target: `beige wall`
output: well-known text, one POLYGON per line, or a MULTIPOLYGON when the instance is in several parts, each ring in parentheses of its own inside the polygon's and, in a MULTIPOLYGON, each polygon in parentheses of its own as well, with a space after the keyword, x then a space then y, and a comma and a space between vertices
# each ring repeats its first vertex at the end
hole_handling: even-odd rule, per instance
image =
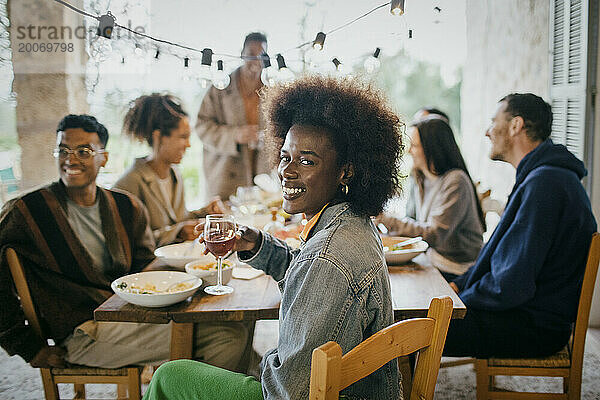
MULTIPOLYGON (((55 129, 60 118, 69 113, 85 113, 88 109, 85 82, 85 65, 87 61, 85 50, 85 40, 76 38, 49 39, 49 28, 72 27, 84 25, 81 17, 56 2, 33 0, 9 0, 8 6, 11 25, 10 34, 14 74, 13 91, 16 95, 17 131, 21 152, 22 190, 55 180, 58 176, 57 168, 51 153, 55 145, 55 129), (60 43, 56 51, 23 51, 23 44, 45 44, 50 43, 60 43), (35 28, 30 35, 26 28, 31 25, 37 27, 48 27, 40 33, 35 28), (61 43, 72 44, 72 51, 61 51, 61 43)), ((76 6, 82 7, 83 0, 71 2, 76 6)))
MULTIPOLYGON (((533 92, 548 100, 550 71, 549 52, 549 28, 550 0, 467 0, 467 59, 465 65, 461 92, 462 132, 463 138, 462 145, 463 153, 474 179, 480 179, 484 187, 492 188, 494 198, 504 201, 514 183, 514 169, 506 163, 493 162, 488 159, 489 141, 484 135, 499 98, 511 92, 533 92)), ((597 222, 600 216, 600 160, 593 165, 592 203, 597 222)), ((592 326, 600 326, 600 279, 597 279, 590 321, 592 326)), ((596 103, 594 154, 600 154, 600 104, 596 103)))
POLYGON ((475 180, 481 180, 484 187, 493 188, 492 197, 504 201, 514 182, 514 169, 508 164, 488 160, 489 141, 484 135, 498 100, 505 95, 512 92, 533 92, 548 100, 549 80, 548 34, 549 0, 467 0, 466 14, 467 36, 467 58, 465 63, 461 93, 461 103, 462 149, 469 169, 475 180))

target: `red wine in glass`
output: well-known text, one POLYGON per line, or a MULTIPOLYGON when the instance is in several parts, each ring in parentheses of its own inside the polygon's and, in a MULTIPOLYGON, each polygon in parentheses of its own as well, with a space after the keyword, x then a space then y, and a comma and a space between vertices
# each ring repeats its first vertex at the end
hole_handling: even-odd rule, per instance
POLYGON ((232 250, 235 242, 235 233, 228 236, 219 233, 211 234, 205 238, 205 242, 206 246, 211 253, 217 257, 222 257, 232 250))
POLYGON ((213 214, 206 217, 204 229, 204 240, 207 248, 217 259, 217 285, 209 286, 204 289, 206 293, 214 295, 223 295, 233 292, 233 288, 222 284, 222 257, 233 249, 235 242, 236 224, 233 216, 220 214, 213 214))

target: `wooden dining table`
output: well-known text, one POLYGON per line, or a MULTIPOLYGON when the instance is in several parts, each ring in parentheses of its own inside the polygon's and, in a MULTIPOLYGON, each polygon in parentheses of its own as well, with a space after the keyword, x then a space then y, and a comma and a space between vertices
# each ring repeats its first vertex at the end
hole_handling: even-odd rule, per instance
MULTIPOLYGON (((114 294, 94 311, 94 318, 98 321, 115 321, 165 324, 173 322, 170 352, 172 359, 191 358, 193 342, 193 323, 217 321, 248 321, 253 322, 263 319, 277 319, 279 315, 279 308, 281 297, 276 281, 267 274, 251 280, 233 279, 227 284, 234 288, 234 293, 222 296, 209 295, 200 290, 196 294, 185 301, 168 307, 156 308, 148 308, 129 304, 114 294)), ((450 295, 454 304, 452 318, 463 318, 466 313, 466 307, 437 270, 433 267, 414 263, 389 267, 392 301, 395 320, 426 316, 431 298, 450 295)))

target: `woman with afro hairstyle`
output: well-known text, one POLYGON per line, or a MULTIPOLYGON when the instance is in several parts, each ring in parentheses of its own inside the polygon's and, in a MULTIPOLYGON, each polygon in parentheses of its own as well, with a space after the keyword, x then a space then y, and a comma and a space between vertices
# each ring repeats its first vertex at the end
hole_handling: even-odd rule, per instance
MULTIPOLYGON (((354 81, 311 76, 268 90, 263 107, 267 121, 267 136, 271 141, 272 153, 278 160, 278 172, 284 196, 283 208, 288 214, 305 213, 309 221, 300 235, 302 246, 294 250, 268 233, 244 226, 240 227, 234 248, 242 261, 261 269, 278 281, 282 294, 279 317, 279 339, 277 348, 266 353, 261 362, 260 382, 250 377, 187 360, 166 363, 157 370, 146 395, 145 399, 182 398, 207 399, 306 399, 309 395, 311 356, 313 349, 329 341, 338 342, 345 353, 376 332, 394 322, 388 273, 380 238, 369 216, 379 215, 387 201, 397 192, 399 181, 398 159, 401 154, 401 122, 374 89, 354 81)), ((398 399, 401 391, 397 365, 395 360, 341 392, 349 398, 398 399)))
POLYGON ((132 101, 125 117, 123 129, 125 133, 134 138, 148 143, 153 152, 149 156, 136 159, 134 163, 117 182, 114 187, 132 193, 142 201, 148 210, 150 224, 157 246, 161 246, 176 242, 194 239, 198 235, 194 234, 195 219, 211 213, 219 213, 223 211, 223 205, 219 199, 215 199, 202 209, 190 212, 186 208, 184 200, 184 186, 181 174, 175 165, 180 163, 190 143, 190 127, 188 117, 177 98, 167 94, 154 93, 142 96, 132 101))

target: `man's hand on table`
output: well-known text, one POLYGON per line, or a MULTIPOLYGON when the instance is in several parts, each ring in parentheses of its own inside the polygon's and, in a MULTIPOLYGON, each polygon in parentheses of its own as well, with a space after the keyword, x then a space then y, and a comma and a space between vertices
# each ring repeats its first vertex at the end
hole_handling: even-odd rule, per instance
POLYGON ((30 366, 37 368, 65 368, 66 366, 65 358, 66 352, 64 348, 57 346, 50 346, 46 347, 43 347, 34 357, 30 362, 30 366))
POLYGON ((450 282, 449 284, 452 289, 458 294, 460 291, 456 284, 454 282, 450 282))
POLYGON ((180 230, 177 236, 185 241, 191 240, 194 240, 198 235, 195 231, 195 229, 196 221, 187 221, 182 225, 180 230))

